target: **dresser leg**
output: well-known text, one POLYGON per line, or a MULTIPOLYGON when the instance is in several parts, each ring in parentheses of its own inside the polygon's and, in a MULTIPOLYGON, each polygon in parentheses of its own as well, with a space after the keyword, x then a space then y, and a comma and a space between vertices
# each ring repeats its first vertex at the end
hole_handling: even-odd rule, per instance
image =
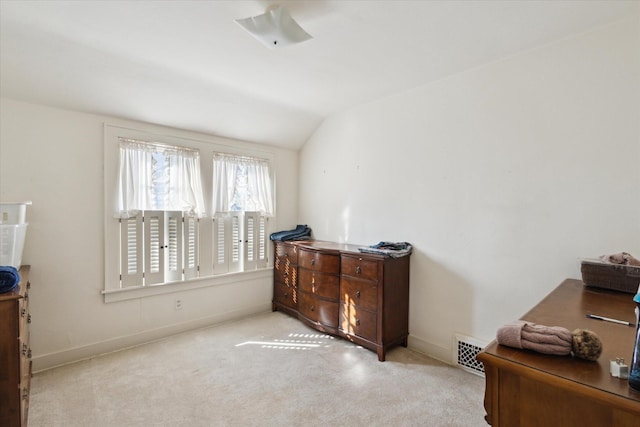
POLYGON ((377 349, 378 360, 381 362, 384 362, 385 360, 385 351, 384 347, 381 347, 377 349))

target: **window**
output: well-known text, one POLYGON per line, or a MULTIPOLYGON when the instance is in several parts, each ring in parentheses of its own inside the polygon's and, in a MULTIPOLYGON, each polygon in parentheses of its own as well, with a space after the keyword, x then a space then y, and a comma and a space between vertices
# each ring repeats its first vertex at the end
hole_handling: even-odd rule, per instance
POLYGON ((149 210, 182 211, 192 216, 202 217, 204 213, 204 206, 202 186, 200 174, 200 158, 197 150, 135 140, 120 138, 119 151, 119 172, 117 192, 116 213, 118 217, 125 218, 136 215, 140 211, 149 210))
POLYGON ((274 182, 272 169, 273 153, 251 149, 251 144, 240 144, 240 148, 232 146, 162 135, 151 135, 140 131, 105 125, 105 207, 107 214, 105 225, 105 301, 108 302, 237 281, 236 274, 244 274, 248 278, 267 278, 271 248, 268 238, 270 220, 274 217, 274 182))
POLYGON ((120 218, 120 279, 123 287, 148 285, 179 281, 196 276, 198 260, 197 217, 204 216, 204 205, 201 182, 199 152, 195 150, 121 138, 119 146, 119 171, 116 201, 116 216, 120 218))
POLYGON ((230 155, 222 153, 215 153, 213 159, 213 189, 212 208, 214 215, 214 272, 235 272, 267 267, 267 228, 268 218, 273 215, 273 202, 269 166, 267 160, 251 157, 230 155))

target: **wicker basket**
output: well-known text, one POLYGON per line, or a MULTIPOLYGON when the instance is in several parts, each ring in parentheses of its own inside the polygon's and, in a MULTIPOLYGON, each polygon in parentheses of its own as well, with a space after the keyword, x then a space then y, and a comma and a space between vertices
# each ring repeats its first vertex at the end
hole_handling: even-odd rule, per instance
POLYGON ((595 287, 636 294, 640 286, 640 267, 608 263, 597 260, 583 260, 581 264, 582 281, 588 286, 595 287))

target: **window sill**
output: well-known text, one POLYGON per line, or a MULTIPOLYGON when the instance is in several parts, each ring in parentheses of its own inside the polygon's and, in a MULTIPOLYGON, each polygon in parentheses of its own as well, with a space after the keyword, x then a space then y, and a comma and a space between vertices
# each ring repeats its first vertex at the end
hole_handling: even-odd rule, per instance
POLYGON ((254 271, 231 273, 205 277, 183 281, 145 286, 129 287, 125 288, 104 290, 100 292, 104 295, 104 302, 109 303, 160 295, 222 285, 237 282, 266 278, 272 278, 273 270, 272 266, 254 271))

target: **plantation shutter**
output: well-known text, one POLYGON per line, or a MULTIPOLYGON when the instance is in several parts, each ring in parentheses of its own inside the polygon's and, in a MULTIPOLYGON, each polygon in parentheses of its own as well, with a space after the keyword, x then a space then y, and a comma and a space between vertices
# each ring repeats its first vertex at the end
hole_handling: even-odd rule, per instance
POLYGON ((182 212, 178 211, 172 211, 170 212, 165 212, 166 218, 166 239, 165 250, 166 248, 165 260, 167 268, 166 273, 165 282, 182 280, 183 268, 183 235, 182 212))
POLYGON ((256 269, 257 243, 257 217, 259 216, 258 212, 244 212, 244 249, 245 247, 244 256, 244 271, 256 269))
POLYGON ((269 241, 267 237, 268 230, 267 232, 268 218, 263 214, 259 213, 257 219, 258 223, 257 232, 257 251, 256 268, 266 268, 268 263, 268 248, 267 246, 269 241))
POLYGON ((138 286, 143 285, 143 271, 144 273, 142 254, 143 241, 142 234, 142 215, 141 213, 136 216, 120 220, 120 229, 121 235, 120 240, 121 248, 120 252, 121 256, 121 287, 138 286))
POLYGON ((244 241, 245 245, 244 262, 244 271, 253 270, 259 268, 263 268, 267 266, 267 219, 265 215, 260 212, 244 212, 244 241))
POLYGON ((164 282, 165 251, 166 247, 165 242, 165 211, 145 211, 144 220, 144 229, 145 237, 144 241, 145 257, 145 285, 160 283, 164 282))
POLYGON ((229 271, 228 265, 229 253, 227 246, 227 241, 231 239, 228 238, 230 231, 230 218, 222 214, 219 213, 214 216, 213 223, 213 266, 214 274, 221 274, 229 271))
POLYGON ((188 279, 196 278, 198 274, 198 261, 199 255, 198 251, 199 245, 198 239, 199 229, 199 222, 197 218, 188 216, 184 218, 184 266, 184 276, 185 280, 188 279))
POLYGON ((230 212, 230 236, 231 238, 229 243, 230 251, 230 256, 228 262, 229 268, 228 272, 238 272, 243 270, 243 243, 242 239, 243 233, 243 225, 242 216, 243 212, 230 212))

